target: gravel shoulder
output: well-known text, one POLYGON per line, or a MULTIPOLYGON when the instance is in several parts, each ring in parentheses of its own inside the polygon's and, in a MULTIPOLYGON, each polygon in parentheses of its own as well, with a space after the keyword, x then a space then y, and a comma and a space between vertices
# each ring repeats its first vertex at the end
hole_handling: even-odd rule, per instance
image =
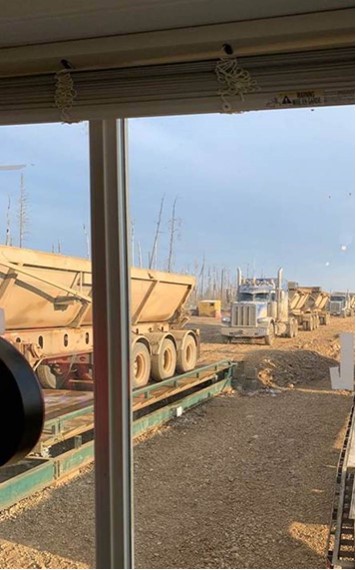
MULTIPOLYGON (((331 325, 310 333, 303 333, 295 339, 278 339, 273 349, 255 345, 220 345, 219 323, 206 319, 195 322, 202 330, 202 362, 225 358, 244 359, 257 376, 257 389, 223 395, 183 416, 134 447, 135 487, 135 528, 136 568, 325 568, 325 549, 338 455, 352 398, 347 392, 331 392, 328 368, 337 363, 339 352, 337 334, 341 331, 354 331, 351 319, 333 319, 331 325)), ((94 567, 94 470, 89 466, 78 476, 22 502, 0 515, 0 568, 79 568, 94 567)))

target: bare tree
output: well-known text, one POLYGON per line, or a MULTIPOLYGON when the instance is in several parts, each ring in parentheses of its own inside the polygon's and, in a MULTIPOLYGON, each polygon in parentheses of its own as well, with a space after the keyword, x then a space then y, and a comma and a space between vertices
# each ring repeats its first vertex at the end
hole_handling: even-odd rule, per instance
POLYGON ((89 260, 90 257, 90 242, 89 237, 86 226, 83 222, 83 231, 85 239, 86 249, 86 255, 89 260))
POLYGON ((171 272, 173 268, 174 256, 174 245, 175 237, 179 229, 181 221, 179 218, 176 218, 176 205, 178 197, 176 197, 173 203, 172 212, 172 216, 169 222, 170 232, 169 251, 167 267, 167 272, 171 272))
POLYGON ((223 306, 224 300, 224 282, 225 272, 223 267, 221 271, 220 289, 220 297, 221 303, 223 306))
POLYGON ((24 176, 21 172, 20 189, 19 202, 18 213, 19 235, 19 247, 23 247, 26 235, 28 234, 28 224, 29 220, 28 213, 28 196, 25 187, 24 180, 24 176))
POLYGON ((218 283, 218 270, 216 266, 214 266, 214 273, 213 290, 213 299, 216 299, 217 295, 218 283))
POLYGON ((58 240, 57 247, 57 253, 59 253, 59 255, 62 251, 62 245, 60 241, 61 240, 58 240))
POLYGON ((11 226, 11 198, 12 197, 8 196, 8 202, 6 218, 6 232, 5 245, 9 246, 12 245, 11 226))
POLYGON ((131 260, 132 266, 135 266, 135 227, 134 222, 135 221, 131 220, 131 260))
POLYGON ((138 255, 138 259, 139 267, 142 268, 142 253, 141 244, 139 240, 137 243, 138 255))
POLYGON ((198 290, 199 286, 199 263, 197 259, 195 259, 194 262, 194 274, 196 282, 194 293, 194 300, 195 304, 197 304, 199 292, 198 290))
POLYGON ((155 234, 152 249, 149 258, 149 268, 152 269, 153 267, 157 267, 158 249, 158 241, 162 219, 163 208, 164 204, 165 196, 164 194, 161 200, 159 212, 157 221, 155 234))
POLYGON ((209 264, 207 271, 207 296, 210 300, 212 297, 212 270, 210 265, 209 264))
POLYGON ((205 269, 205 255, 204 253, 203 260, 199 277, 200 279, 200 296, 202 300, 204 297, 204 289, 205 283, 204 285, 205 269))

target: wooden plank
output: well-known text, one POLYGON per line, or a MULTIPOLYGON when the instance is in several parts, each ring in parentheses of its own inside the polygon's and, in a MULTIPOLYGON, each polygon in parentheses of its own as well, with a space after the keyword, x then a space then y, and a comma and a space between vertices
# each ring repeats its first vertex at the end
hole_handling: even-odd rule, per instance
POLYGON ((53 434, 49 434, 43 433, 40 439, 40 446, 48 447, 62 441, 64 441, 73 437, 84 433, 94 428, 94 420, 93 413, 89 413, 78 417, 71 420, 67 422, 65 422, 60 432, 53 434))
POLYGON ((59 416, 92 404, 94 400, 93 392, 80 392, 73 390, 44 390, 45 410, 45 421, 55 418, 59 416))

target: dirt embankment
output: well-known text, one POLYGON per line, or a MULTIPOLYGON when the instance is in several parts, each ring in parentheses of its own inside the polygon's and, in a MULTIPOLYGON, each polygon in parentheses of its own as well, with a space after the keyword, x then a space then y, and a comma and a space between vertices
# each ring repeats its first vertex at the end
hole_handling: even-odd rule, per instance
POLYGON ((252 377, 253 370, 263 385, 269 386, 310 385, 326 379, 329 383, 329 370, 331 366, 338 366, 340 352, 339 332, 354 332, 354 319, 348 319, 332 318, 330 325, 321 327, 313 332, 299 331, 298 336, 292 339, 284 338, 276 338, 273 347, 266 347, 262 341, 227 344, 222 344, 219 322, 212 319, 195 318, 189 325, 200 328, 202 341, 200 362, 209 362, 213 357, 222 359, 226 358, 237 361, 244 361, 247 374, 252 377))

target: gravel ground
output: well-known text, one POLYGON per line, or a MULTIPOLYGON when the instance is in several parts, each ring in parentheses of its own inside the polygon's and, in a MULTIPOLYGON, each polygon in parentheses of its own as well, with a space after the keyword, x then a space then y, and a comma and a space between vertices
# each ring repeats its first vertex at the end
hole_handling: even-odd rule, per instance
MULTIPOLYGON (((226 358, 244 359, 255 377, 252 389, 221 396, 187 414, 135 446, 135 517, 136 568, 326 568, 324 555, 338 455, 351 399, 348 393, 330 391, 328 367, 336 363, 339 348, 336 335, 341 330, 353 330, 352 320, 333 319, 331 325, 310 333, 303 333, 296 339, 278 339, 273 349, 255 345, 220 345, 218 322, 205 319, 199 321, 203 339, 202 362, 226 358)), ((77 568, 94 567, 94 530, 93 469, 89 467, 76 477, 20 503, 0 515, 0 568, 77 568)))

